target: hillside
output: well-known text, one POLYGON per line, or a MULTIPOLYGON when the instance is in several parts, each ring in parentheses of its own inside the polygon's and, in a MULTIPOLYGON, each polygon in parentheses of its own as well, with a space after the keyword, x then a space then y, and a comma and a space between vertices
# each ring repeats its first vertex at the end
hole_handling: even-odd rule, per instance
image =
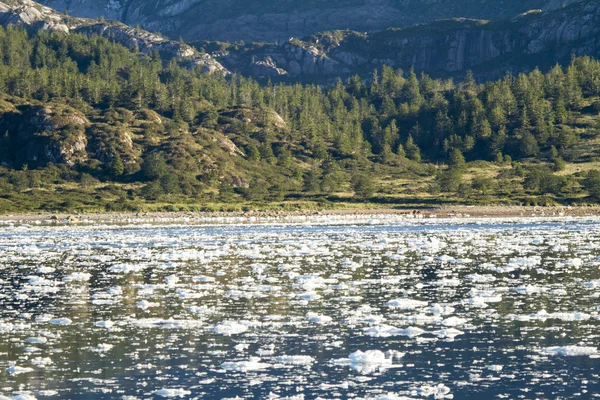
POLYGON ((218 60, 230 70, 256 77, 264 76, 276 79, 301 79, 307 81, 326 81, 338 76, 346 77, 357 73, 363 76, 369 76, 373 70, 385 65, 406 70, 412 68, 439 76, 457 76, 462 78, 466 70, 473 70, 478 77, 490 79, 500 78, 507 70, 515 73, 533 70, 536 66, 547 70, 556 63, 568 64, 572 55, 587 55, 596 57, 600 55, 600 45, 597 40, 600 35, 600 1, 589 0, 553 11, 543 12, 532 12, 502 21, 458 19, 446 20, 403 28, 393 28, 371 33, 361 33, 353 31, 330 31, 311 35, 301 40, 293 39, 279 45, 271 44, 256 44, 232 45, 203 42, 193 43, 196 47, 211 51, 218 60))
POLYGON ((343 204, 356 206, 368 202, 403 205, 474 203, 547 204, 596 203, 600 197, 599 149, 600 145, 600 62, 587 57, 575 58, 567 68, 556 66, 545 74, 537 70, 481 84, 468 75, 461 84, 383 67, 377 70, 368 86, 357 76, 324 88, 312 85, 261 84, 248 78, 203 73, 202 65, 191 70, 185 59, 162 59, 159 51, 146 54, 99 35, 26 30, 10 26, 0 32, 0 210, 6 212, 39 210, 86 211, 111 210, 190 209, 323 208, 343 204))
POLYGON ((103 16, 108 19, 118 20, 132 26, 140 25, 144 28, 154 32, 161 32, 175 39, 182 37, 187 41, 202 40, 261 42, 287 41, 291 37, 304 37, 316 32, 343 29, 361 31, 377 31, 392 27, 401 27, 443 19, 458 17, 485 19, 505 19, 533 9, 542 9, 546 10, 559 8, 572 1, 542 0, 458 0, 338 0, 326 2, 311 0, 302 1, 282 0, 278 1, 258 0, 107 0, 87 1, 83 0, 43 0, 44 4, 60 11, 68 10, 71 15, 92 18, 103 16))

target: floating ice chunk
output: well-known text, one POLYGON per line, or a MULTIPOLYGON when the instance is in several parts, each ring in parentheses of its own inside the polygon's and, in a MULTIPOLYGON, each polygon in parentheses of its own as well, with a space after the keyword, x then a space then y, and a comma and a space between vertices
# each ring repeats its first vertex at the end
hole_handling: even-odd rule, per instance
POLYGON ((309 365, 315 362, 315 359, 312 357, 304 355, 286 355, 282 356, 279 356, 274 359, 277 363, 289 365, 309 365))
POLYGON ((269 364, 260 362, 261 359, 256 357, 252 357, 247 361, 229 362, 225 362, 221 364, 221 368, 227 371, 244 372, 260 370, 266 369, 272 366, 269 364))
POLYGON ((160 306, 160 303, 150 302, 146 300, 142 300, 136 303, 136 307, 143 310, 148 310, 146 309, 158 307, 160 306))
POLYGON ((46 266, 42 266, 38 268, 36 272, 39 273, 43 274, 47 274, 55 272, 56 269, 52 267, 46 266))
POLYGON ((9 374, 14 376, 26 373, 33 372, 33 368, 16 366, 17 365, 13 365, 6 370, 9 374))
POLYGON ((579 258, 574 258, 569 260, 568 260, 563 263, 567 266, 571 266, 575 268, 578 268, 582 266, 583 264, 583 260, 579 258))
POLYGON ((598 349, 595 347, 589 347, 581 346, 572 345, 568 346, 561 346, 542 348, 540 352, 547 355, 568 356, 566 357, 575 356, 589 356, 598 354, 598 349))
POLYGON ((442 324, 446 326, 450 326, 450 327, 463 325, 468 322, 468 320, 458 317, 454 316, 446 319, 442 321, 442 324))
POLYGON ((530 295, 544 292, 548 290, 547 288, 531 285, 527 285, 529 286, 522 286, 518 287, 510 288, 510 291, 520 294, 526 295, 530 295))
POLYGON ((600 280, 594 280, 587 282, 583 283, 583 286, 590 288, 594 288, 592 289, 599 288, 600 286, 600 280))
POLYGON ((45 278, 43 277, 33 276, 28 279, 28 284, 34 287, 47 286, 55 286, 59 284, 59 282, 51 280, 45 278))
POLYGON ((96 350, 98 352, 107 352, 111 350, 114 346, 110 344, 102 343, 97 345, 96 350))
POLYGON ((75 272, 63 278, 64 283, 65 282, 82 282, 89 281, 92 275, 88 273, 75 272))
POLYGON ((68 318, 55 318, 48 321, 51 324, 56 325, 60 325, 64 326, 72 324, 72 320, 71 320, 68 318))
POLYGON ((404 396, 395 394, 390 392, 384 395, 382 395, 375 397, 371 397, 365 399, 367 400, 414 400, 414 398, 404 396))
POLYGON ((307 292, 303 293, 297 295, 300 299, 308 301, 317 300, 321 298, 321 297, 322 296, 315 292, 307 292))
POLYGON ((428 385, 424 385, 418 388, 413 388, 412 390, 415 394, 419 396, 426 397, 432 396, 436 399, 452 399, 453 395, 449 393, 451 392, 450 388, 441 383, 434 386, 428 385))
POLYGON ((496 277, 492 275, 473 274, 465 275, 465 279, 477 283, 487 283, 496 281, 496 277))
POLYGON ((395 300, 391 300, 386 303, 387 306, 391 308, 403 310, 410 310, 418 308, 428 306, 428 302, 410 299, 397 299, 395 300))
POLYGON ((445 328, 438 331, 432 332, 436 335, 440 337, 452 339, 459 335, 463 335, 465 333, 462 331, 458 330, 454 328, 445 328))
POLYGON ((234 321, 223 321, 213 328, 212 329, 215 333, 225 335, 232 335, 244 333, 248 330, 248 326, 244 324, 234 321))
POLYGON ((451 306, 447 305, 441 305, 436 303, 432 305, 432 306, 425 309, 426 312, 429 312, 437 316, 445 315, 449 315, 455 312, 455 308, 451 306))
POLYGON ((97 328, 98 327, 109 329, 111 328, 116 324, 112 321, 108 320, 106 321, 99 321, 94 324, 97 328))
POLYGON ((392 359, 391 357, 386 357, 386 354, 379 350, 369 350, 364 352, 360 350, 351 354, 350 354, 348 358, 336 359, 331 361, 335 365, 345 365, 349 366, 356 371, 362 374, 371 374, 371 373, 384 370, 393 366, 392 359))
POLYGON ((179 277, 175 275, 172 275, 165 277, 165 282, 167 286, 175 286, 179 281, 179 277))
POLYGON ((113 265, 113 266, 109 268, 109 271, 113 273, 122 273, 126 274, 131 273, 142 271, 146 266, 142 264, 133 265, 129 264, 123 264, 119 265, 113 265))
POLYGON ((214 277, 202 276, 192 277, 192 281, 204 283, 215 282, 215 278, 214 277))
POLYGON ((325 279, 319 276, 309 275, 300 275, 295 278, 298 285, 304 289, 304 290, 311 291, 314 289, 322 287, 326 285, 325 279))
POLYGON ((129 320, 123 323, 132 326, 143 328, 151 328, 174 329, 193 329, 201 327, 205 324, 201 321, 193 320, 160 319, 152 318, 143 319, 129 320))
POLYGON ((405 329, 400 329, 392 326, 386 325, 379 325, 366 328, 363 330, 368 336, 375 337, 407 336, 411 338, 419 336, 425 333, 423 329, 416 327, 409 327, 405 329))
POLYGON ((310 322, 319 325, 325 325, 331 323, 333 319, 331 317, 314 313, 310 312, 306 314, 306 316, 310 322))
POLYGON ((20 394, 15 396, 7 397, 0 395, 0 400, 37 400, 35 396, 26 393, 24 394, 20 394))
POLYGON ((154 392, 154 395, 165 398, 183 398, 190 395, 192 391, 188 391, 181 388, 176 388, 178 389, 161 389, 154 392))
POLYGON ((44 368, 48 366, 53 364, 53 362, 50 358, 46 357, 36 357, 31 360, 31 364, 39 368, 44 368))
POLYGON ((491 371, 496 372, 500 372, 502 371, 503 367, 502 365, 488 365, 486 368, 491 371))
POLYGON ((49 340, 45 337, 31 337, 24 340, 28 343, 33 344, 46 344, 48 341, 49 340))
POLYGON ((248 350, 250 346, 250 344, 246 343, 241 343, 234 346, 234 349, 239 352, 243 352, 248 350))

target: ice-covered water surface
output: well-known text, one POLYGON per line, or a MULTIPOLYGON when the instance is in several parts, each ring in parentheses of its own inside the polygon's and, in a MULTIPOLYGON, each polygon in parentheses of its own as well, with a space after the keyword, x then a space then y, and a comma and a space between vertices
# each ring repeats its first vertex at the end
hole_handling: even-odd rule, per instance
POLYGON ((0 398, 140 399, 145 398, 353 398, 376 399, 425 398, 589 398, 600 392, 600 220, 532 220, 492 221, 373 221, 363 224, 212 225, 198 226, 54 226, 5 225, 0 230, 0 398))

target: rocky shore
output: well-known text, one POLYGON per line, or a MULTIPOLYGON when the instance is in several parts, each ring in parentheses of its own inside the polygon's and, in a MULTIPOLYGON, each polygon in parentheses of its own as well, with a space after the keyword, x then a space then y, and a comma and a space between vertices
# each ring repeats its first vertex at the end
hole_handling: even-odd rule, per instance
POLYGON ((308 218, 330 217, 342 221, 345 217, 362 220, 377 219, 387 215, 396 218, 419 219, 448 218, 483 218, 540 217, 538 218, 600 216, 600 206, 586 207, 535 207, 513 206, 454 206, 422 209, 400 209, 396 208, 368 209, 347 209, 316 211, 276 211, 222 212, 170 212, 136 213, 58 214, 41 213, 0 215, 0 221, 5 222, 72 224, 73 223, 132 223, 155 222, 218 222, 222 221, 239 222, 281 221, 308 218))

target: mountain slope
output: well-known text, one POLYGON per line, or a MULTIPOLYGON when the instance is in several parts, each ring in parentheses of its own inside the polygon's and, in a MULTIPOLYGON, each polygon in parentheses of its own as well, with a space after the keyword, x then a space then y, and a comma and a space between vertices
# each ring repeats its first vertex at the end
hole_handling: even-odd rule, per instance
POLYGON ((182 37, 186 40, 255 41, 280 41, 295 37, 303 37, 318 31, 341 29, 364 31, 382 30, 392 26, 401 27, 445 18, 462 17, 485 19, 507 18, 532 9, 556 9, 569 2, 553 0, 401 0, 338 0, 326 2, 314 0, 296 1, 290 0, 95 0, 43 0, 43 3, 60 11, 67 10, 73 15, 95 18, 103 16, 109 19, 116 19, 133 26, 139 25, 153 32, 161 32, 175 38, 182 37))
POLYGON ((200 53, 188 45, 166 39, 156 34, 137 28, 132 28, 124 24, 114 21, 96 20, 81 18, 74 18, 61 13, 30 0, 1 0, 0 5, 0 25, 6 26, 11 25, 23 26, 34 32, 40 30, 57 31, 67 33, 85 33, 109 37, 114 41, 131 49, 145 53, 158 51, 164 59, 185 58, 189 64, 201 66, 205 72, 219 71, 227 73, 225 68, 208 55, 200 53))
MULTIPOLYGON (((544 12, 538 11, 524 14, 506 21, 492 21, 461 19, 446 20, 404 28, 394 28, 372 33, 360 33, 352 31, 332 31, 313 35, 301 40, 293 39, 281 45, 256 45, 232 46, 223 52, 215 52, 215 57, 231 70, 254 76, 280 76, 303 77, 308 79, 349 75, 357 73, 364 76, 382 65, 386 65, 407 70, 412 67, 418 70, 439 75, 459 74, 468 69, 473 69, 479 77, 498 77, 509 71, 529 71, 536 67, 548 68, 558 62, 567 64, 572 54, 596 56, 600 55, 600 1, 591 0, 573 4, 557 10, 544 12)), ((196 46, 210 48, 210 43, 197 43, 196 46)))

